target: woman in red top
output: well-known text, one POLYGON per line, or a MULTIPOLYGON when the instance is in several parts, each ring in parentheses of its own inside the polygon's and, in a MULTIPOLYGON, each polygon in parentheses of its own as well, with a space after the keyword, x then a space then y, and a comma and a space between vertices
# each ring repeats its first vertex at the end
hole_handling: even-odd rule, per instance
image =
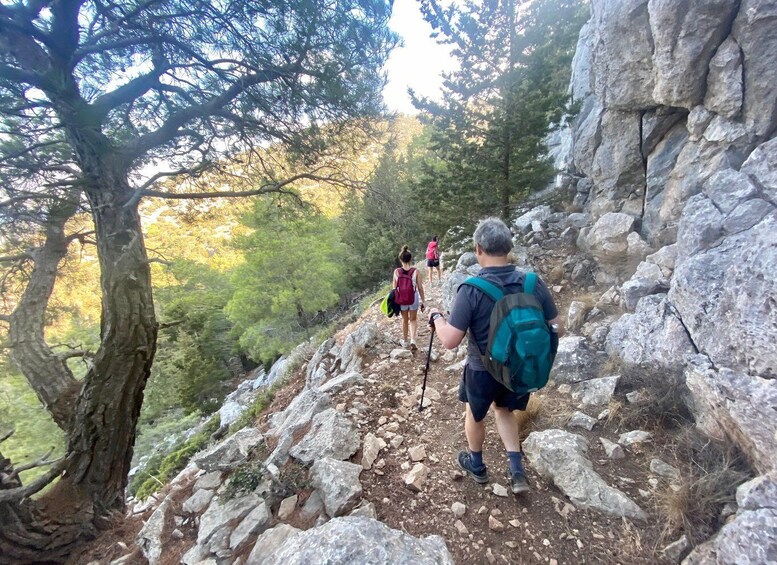
POLYGON ((441 279, 440 264, 440 255, 438 245, 438 238, 436 234, 428 244, 426 254, 427 264, 427 268, 429 276, 429 280, 430 286, 433 282, 433 273, 436 268, 439 283, 441 279))

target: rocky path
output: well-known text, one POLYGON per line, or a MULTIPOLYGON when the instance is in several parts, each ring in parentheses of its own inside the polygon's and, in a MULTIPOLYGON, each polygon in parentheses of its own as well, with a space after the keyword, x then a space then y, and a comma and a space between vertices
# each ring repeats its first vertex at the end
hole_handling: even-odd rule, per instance
MULTIPOLYGON (((659 485, 659 480, 647 472, 655 447, 650 442, 618 450, 624 459, 610 459, 598 437, 618 440, 621 431, 597 418, 611 400, 606 394, 602 404, 587 406, 591 419, 578 416, 592 431, 580 427, 570 431, 587 439, 590 464, 610 485, 616 486, 644 509, 647 520, 634 520, 575 507, 551 481, 539 475, 532 462, 527 468, 533 491, 519 498, 506 493, 506 458, 490 414, 484 455, 492 480, 485 488, 462 476, 455 462, 455 454, 466 446, 463 430, 463 406, 457 399, 462 354, 442 351, 438 342, 434 344, 426 394, 429 406, 419 413, 418 402, 430 329, 423 323, 419 332, 419 350, 414 354, 384 347, 365 359, 363 370, 369 381, 351 398, 343 398, 338 408, 348 412, 355 401, 361 405, 356 423, 364 435, 372 433, 385 445, 370 468, 361 472, 365 498, 375 504, 379 520, 417 536, 432 534, 442 535, 458 563, 624 563, 657 563, 661 526, 651 514, 654 502, 650 484, 659 485)), ((537 430, 564 428, 580 403, 571 397, 572 386, 542 390, 531 407, 537 416, 526 427, 537 430)), ((374 307, 361 320, 375 323, 398 343, 401 335, 401 321, 384 318, 374 307)), ((430 305, 440 305, 440 285, 427 289, 430 305)))

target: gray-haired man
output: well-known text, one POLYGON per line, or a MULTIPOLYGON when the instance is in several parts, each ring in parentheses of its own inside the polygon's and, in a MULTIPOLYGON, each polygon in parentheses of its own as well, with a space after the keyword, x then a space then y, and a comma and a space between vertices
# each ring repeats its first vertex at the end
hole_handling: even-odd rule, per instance
MULTIPOLYGON (((481 354, 485 352, 488 339, 490 315, 495 302, 481 291, 469 285, 459 287, 448 321, 437 309, 430 310, 430 320, 442 344, 449 349, 457 348, 468 330, 469 334, 467 360, 459 391, 459 399, 466 404, 465 430, 469 451, 459 452, 458 463, 477 483, 488 483, 487 469, 482 458, 482 450, 485 438, 485 416, 493 403, 497 429, 507 452, 511 489, 516 494, 529 490, 523 466, 518 425, 512 414, 513 410, 525 410, 530 394, 519 396, 494 379, 483 366, 481 354)), ((482 267, 479 276, 502 286, 506 293, 522 292, 525 273, 517 270, 508 260, 508 255, 513 248, 512 235, 508 227, 499 218, 487 218, 479 223, 474 234, 475 249, 478 263, 482 267)), ((542 306, 545 318, 549 324, 560 324, 557 308, 544 282, 538 278, 534 293, 542 306)))

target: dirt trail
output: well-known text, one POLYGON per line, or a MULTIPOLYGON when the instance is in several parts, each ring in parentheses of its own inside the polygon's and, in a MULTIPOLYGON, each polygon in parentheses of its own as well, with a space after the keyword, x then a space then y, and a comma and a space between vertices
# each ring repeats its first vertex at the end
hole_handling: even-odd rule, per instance
MULTIPOLYGON (((651 516, 646 523, 636 523, 595 512, 575 509, 557 488, 537 475, 529 462, 527 472, 533 490, 527 495, 500 497, 491 492, 494 482, 506 486, 507 460, 491 414, 487 417, 487 436, 484 455, 492 483, 484 487, 461 475, 454 456, 466 446, 463 430, 463 408, 457 394, 461 370, 450 370, 452 363, 442 359, 444 351, 435 337, 434 349, 441 357, 430 366, 426 393, 432 404, 419 413, 416 392, 422 382, 430 333, 425 315, 421 315, 417 350, 411 358, 390 362, 387 351, 367 353, 362 373, 376 382, 365 384, 356 396, 341 393, 335 399, 341 409, 349 410, 354 402, 367 405, 359 424, 362 435, 372 432, 389 443, 402 435, 402 444, 382 450, 374 467, 361 473, 365 498, 376 505, 378 518, 393 527, 403 529, 414 535, 437 534, 443 536, 458 563, 656 563, 660 529, 652 500, 644 496, 651 454, 629 451, 626 458, 615 462, 606 457, 598 437, 617 438, 622 431, 600 421, 592 431, 571 430, 588 438, 593 467, 608 483, 623 490, 651 516), (411 464, 408 448, 424 445, 426 456, 422 461, 430 470, 420 493, 412 493, 403 482, 411 464), (451 507, 455 501, 467 506, 458 528, 451 507), (489 526, 490 515, 503 525, 504 531, 496 531, 489 526)), ((549 387, 536 395, 540 403, 539 413, 530 425, 531 429, 564 428, 569 415, 579 407, 571 398, 549 387)), ((394 338, 398 348, 402 321, 383 317, 375 305, 357 323, 372 321, 394 338)), ((427 289, 427 304, 440 307, 441 296, 439 283, 427 289)), ((361 462, 361 452, 353 460, 361 462)))

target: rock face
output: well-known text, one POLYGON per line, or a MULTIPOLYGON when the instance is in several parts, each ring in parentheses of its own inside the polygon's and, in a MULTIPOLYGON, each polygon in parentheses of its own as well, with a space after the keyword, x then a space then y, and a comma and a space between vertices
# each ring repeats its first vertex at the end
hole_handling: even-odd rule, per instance
POLYGON ((582 382, 597 376, 599 366, 604 362, 604 356, 591 348, 584 337, 578 336, 564 336, 559 341, 559 346, 550 377, 557 384, 582 382))
POLYGON ((290 565, 307 565, 311 563, 324 563, 343 565, 350 563, 361 563, 367 565, 382 565, 386 563, 409 563, 429 565, 453 565, 453 560, 442 538, 438 536, 430 536, 420 539, 403 532, 393 529, 374 519, 350 516, 334 519, 321 526, 290 536, 273 552, 264 558, 266 563, 282 563, 290 565))
POLYGON ((685 381, 692 399, 691 407, 699 427, 710 436, 722 439, 727 437, 735 442, 748 456, 753 464, 761 473, 777 469, 777 439, 774 426, 774 415, 777 411, 777 380, 754 377, 725 368, 716 369, 707 357, 695 356, 685 371, 685 381))
POLYGON ((682 367, 685 354, 697 352, 680 318, 675 314, 671 304, 665 295, 651 295, 640 299, 635 314, 626 314, 612 325, 606 341, 606 351, 611 355, 616 355, 628 365, 646 365, 663 366, 678 370, 682 367))
POLYGON ((777 207, 761 197, 757 186, 770 181, 777 170, 777 140, 765 144, 746 161, 740 173, 733 171, 711 177, 705 184, 703 193, 687 206, 680 223, 681 240, 678 246, 678 262, 669 296, 686 325, 696 345, 717 364, 764 377, 777 378, 777 348, 773 347, 777 334, 777 310, 769 305, 777 294, 777 282, 771 274, 777 269, 777 207))
POLYGON ((682 565, 723 564, 733 563, 749 565, 774 563, 777 555, 777 475, 771 473, 764 476, 758 477, 739 486, 736 494, 738 510, 734 520, 725 525, 713 539, 695 548, 684 561, 682 565))
POLYGON ((539 473, 551 479, 574 504, 581 508, 592 509, 610 514, 640 519, 645 519, 646 515, 642 509, 624 493, 610 486, 594 471, 591 463, 585 456, 588 446, 586 440, 581 436, 560 430, 548 430, 540 432, 532 432, 524 443, 523 447, 533 466, 539 473))

